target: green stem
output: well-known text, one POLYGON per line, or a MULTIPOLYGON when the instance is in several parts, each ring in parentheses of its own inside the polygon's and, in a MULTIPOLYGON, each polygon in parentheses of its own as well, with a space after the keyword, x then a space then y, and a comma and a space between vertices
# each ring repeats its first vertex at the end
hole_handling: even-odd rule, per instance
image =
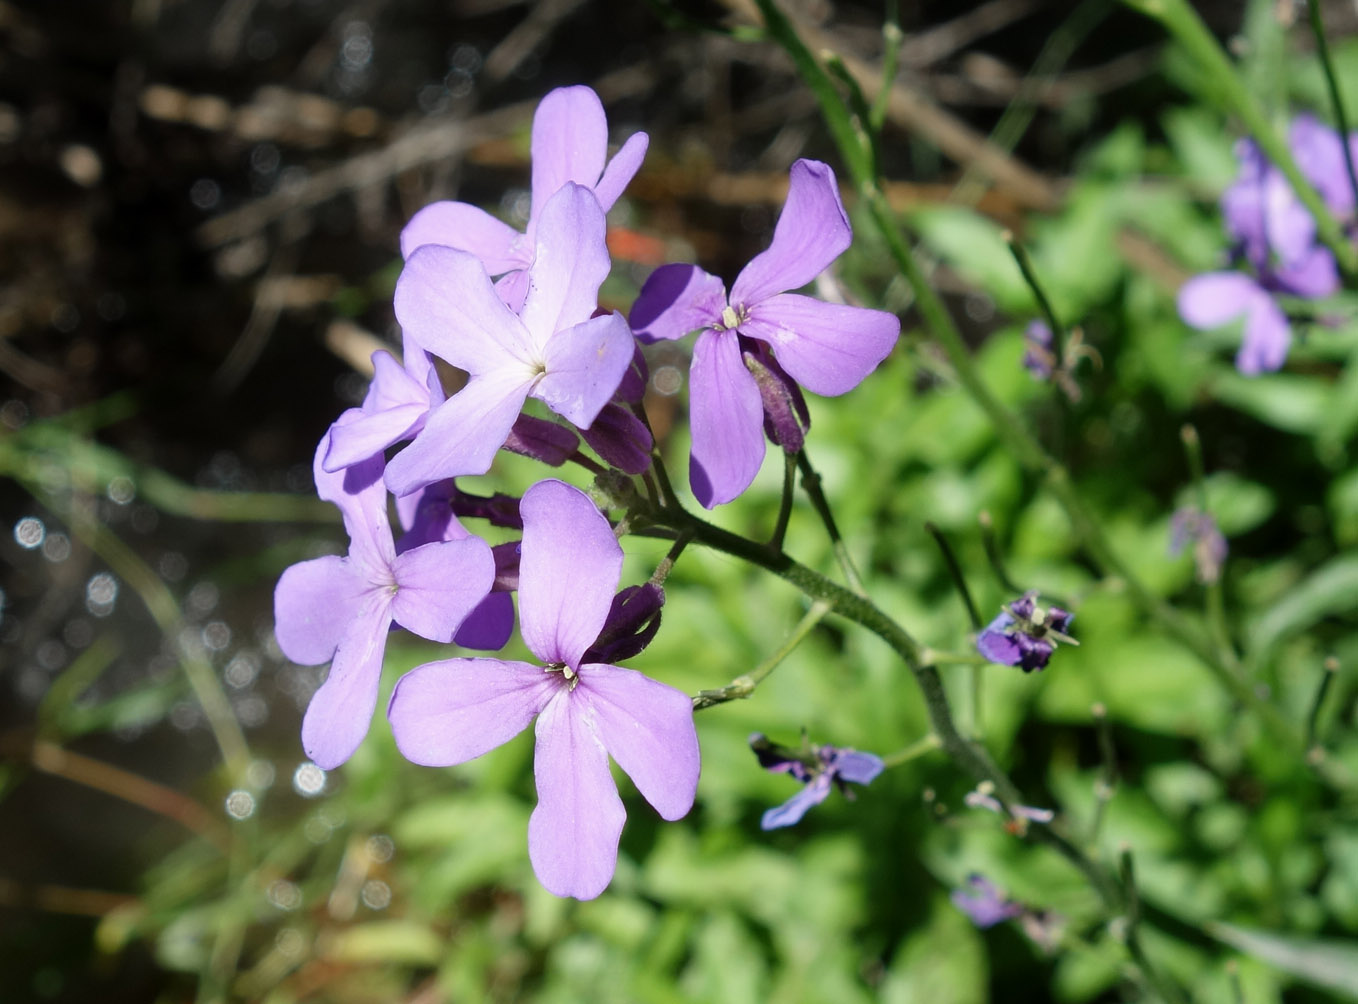
POLYGON ((1126 4, 1161 22, 1206 73, 1216 87, 1214 96, 1225 108, 1240 118, 1266 156, 1284 175, 1300 200, 1315 219, 1318 235, 1334 254, 1341 268, 1350 275, 1358 272, 1358 252, 1346 238, 1340 225, 1319 194, 1302 173, 1285 141, 1274 128, 1261 104, 1240 79, 1229 59, 1188 0, 1123 0, 1126 4))
POLYGON ((802 486, 824 526, 831 542, 832 550, 851 589, 860 596, 866 594, 859 574, 839 531, 827 498, 823 493, 821 477, 812 466, 806 453, 803 449, 797 456, 797 462, 802 474, 802 486))
POLYGON ((1066 340, 1066 331, 1042 285, 1039 281, 1034 267, 1026 249, 1010 231, 1005 230, 1002 236, 1048 323, 1052 336, 1051 352, 1054 362, 1053 369, 1064 360, 1064 348, 1066 340))
POLYGON ((896 767, 939 749, 940 741, 936 735, 929 733, 906 748, 895 753, 882 757, 884 768, 896 767))
POLYGON ((793 651, 797 648, 810 632, 830 611, 830 604, 818 601, 813 604, 781 646, 749 673, 737 677, 722 688, 701 691, 693 700, 694 711, 700 710, 733 700, 746 698, 752 695, 757 686, 793 651))
POLYGON ((769 542, 771 548, 778 550, 782 548, 785 538, 793 503, 797 459, 793 454, 784 452, 784 478, 779 510, 774 531, 769 542))

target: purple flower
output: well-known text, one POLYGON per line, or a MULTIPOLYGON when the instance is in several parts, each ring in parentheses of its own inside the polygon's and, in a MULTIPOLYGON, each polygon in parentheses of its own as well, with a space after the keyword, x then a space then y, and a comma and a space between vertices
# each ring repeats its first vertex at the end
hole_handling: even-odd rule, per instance
POLYGON ((395 312, 409 339, 469 374, 466 386, 430 413, 420 434, 387 466, 387 485, 399 497, 443 478, 487 472, 497 450, 504 444, 528 396, 536 397, 578 427, 587 428, 614 393, 633 359, 634 343, 626 321, 618 312, 595 317, 597 291, 610 269, 603 212, 591 191, 569 182, 547 203, 536 228, 537 255, 530 274, 530 287, 521 312, 517 315, 497 296, 479 259, 464 251, 431 244, 418 248, 407 261, 395 290, 395 312))
POLYGON ((1228 552, 1228 546, 1225 538, 1211 515, 1190 506, 1181 508, 1174 513, 1171 522, 1171 538, 1169 549, 1170 556, 1178 556, 1190 542, 1198 580, 1205 584, 1215 583, 1220 577, 1221 569, 1228 552))
POLYGON ((977 647, 981 654, 994 663, 1019 666, 1026 672, 1045 668, 1058 641, 1079 644, 1066 634, 1074 615, 1056 606, 1044 611, 1036 605, 1037 592, 1029 591, 1009 605, 977 636, 977 647))
POLYGON ((480 258, 490 276, 501 276, 495 287, 503 301, 516 312, 522 308, 529 289, 528 272, 541 249, 537 246, 536 233, 545 205, 566 184, 570 181, 591 191, 605 213, 611 208, 640 167, 649 142, 646 133, 634 133, 607 165, 608 128, 604 109, 596 93, 584 85, 554 89, 541 100, 534 117, 531 140, 532 169, 530 214, 525 235, 478 208, 463 202, 436 202, 417 212, 401 233, 401 252, 407 259, 421 246, 433 244, 461 249, 480 258))
POLYGON ((428 412, 445 400, 443 389, 429 356, 420 346, 407 338, 404 348, 404 366, 384 349, 373 353, 374 375, 362 407, 345 411, 331 429, 329 449, 324 461, 326 471, 335 472, 367 459, 400 441, 411 439, 423 429, 428 412))
POLYGON ((1055 815, 1054 810, 1014 804, 1006 808, 994 795, 994 787, 989 781, 980 783, 977 788, 964 796, 964 804, 971 808, 983 808, 1000 815, 1009 815, 1015 820, 1024 820, 1046 824, 1051 823, 1055 815))
POLYGON ((699 752, 690 698, 682 692, 615 665, 583 661, 610 616, 623 556, 609 523, 582 492, 557 480, 546 480, 533 486, 521 500, 524 531, 519 580, 521 630, 526 645, 546 666, 487 659, 454 659, 424 664, 400 678, 387 709, 399 749, 411 761, 435 767, 464 763, 506 742, 536 720, 535 772, 539 801, 529 821, 529 854, 538 879, 553 894, 588 899, 600 894, 612 878, 625 813, 608 766, 610 754, 664 819, 679 819, 692 807, 699 771, 699 752))
POLYGON ((1025 351, 1020 364, 1039 380, 1046 380, 1051 378, 1056 362, 1051 350, 1053 334, 1049 326, 1043 320, 1035 319, 1028 324, 1024 336, 1025 351))
POLYGON ((728 298, 721 280, 692 265, 666 265, 649 276, 632 310, 631 321, 642 340, 675 339, 701 329, 692 354, 690 412, 693 442, 689 481, 699 502, 707 509, 735 498, 753 481, 765 454, 761 389, 744 358, 751 339, 771 348, 782 371, 813 393, 834 396, 850 391, 888 355, 899 334, 899 319, 886 312, 824 302, 789 292, 810 283, 849 246, 852 234, 832 170, 823 163, 803 159, 792 165, 788 197, 769 248, 750 261, 736 278, 728 298))
MULTIPOLYGON (((1340 286, 1337 266, 1331 251, 1316 242, 1315 222, 1280 170, 1266 159, 1253 140, 1243 140, 1236 146, 1241 172, 1221 198, 1223 218, 1238 255, 1255 271, 1254 277, 1234 272, 1212 272, 1190 279, 1178 293, 1178 310, 1185 323, 1209 331, 1244 316, 1244 338, 1236 359, 1237 368, 1247 376, 1280 369, 1286 359, 1292 336, 1289 322, 1273 297, 1278 294, 1317 299, 1332 295, 1340 286)), ((1339 134, 1310 116, 1299 116, 1290 128, 1289 146, 1302 172, 1341 219, 1353 215, 1353 199, 1339 134)))
POLYGON ((780 806, 767 810, 761 818, 761 829, 766 830, 795 825, 810 808, 824 801, 833 785, 848 797, 853 797, 846 782, 866 785, 876 778, 884 768, 884 762, 874 754, 826 745, 804 746, 802 750, 793 750, 771 742, 760 733, 750 735, 749 743, 763 767, 771 771, 788 773, 806 786, 780 806))
POLYGON ((331 769, 346 761, 366 735, 375 707, 386 639, 392 622, 433 641, 450 642, 463 619, 489 592, 495 570, 490 548, 478 538, 428 543, 397 554, 387 513, 387 495, 382 483, 383 462, 380 454, 340 472, 325 472, 322 462, 331 445, 329 432, 319 445, 313 465, 318 496, 339 506, 351 541, 347 557, 327 556, 295 564, 284 572, 275 590, 275 632, 280 649, 292 661, 308 666, 333 661, 327 678, 311 700, 303 720, 302 737, 305 753, 323 769, 331 769))
POLYGON ((1008 920, 1021 916, 1026 911, 1022 905, 1007 899, 994 884, 978 873, 968 875, 966 887, 953 891, 950 898, 953 904, 968 916, 976 927, 986 929, 1008 920))

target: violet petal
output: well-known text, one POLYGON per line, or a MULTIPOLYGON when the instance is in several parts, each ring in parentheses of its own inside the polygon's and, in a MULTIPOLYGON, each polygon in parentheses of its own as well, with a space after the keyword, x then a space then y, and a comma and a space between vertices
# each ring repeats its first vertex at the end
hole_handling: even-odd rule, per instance
POLYGON ((756 477, 764 456, 763 409, 757 384, 744 365, 735 331, 708 331, 696 340, 690 372, 690 420, 692 435, 690 482, 696 499, 707 509, 730 501, 742 493, 756 477))

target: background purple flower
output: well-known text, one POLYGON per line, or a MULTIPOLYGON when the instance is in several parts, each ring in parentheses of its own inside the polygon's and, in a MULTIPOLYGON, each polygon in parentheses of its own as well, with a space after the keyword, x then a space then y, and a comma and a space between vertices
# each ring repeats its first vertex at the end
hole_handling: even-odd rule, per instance
POLYGON ((693 804, 699 772, 699 753, 690 697, 637 672, 583 659, 610 617, 623 556, 609 523, 581 491, 554 479, 537 483, 522 499, 524 531, 519 579, 521 626, 524 641, 545 665, 485 659, 453 659, 425 664, 404 675, 393 692, 388 712, 400 752, 416 763, 439 766, 462 763, 497 747, 536 720, 535 771, 539 801, 529 822, 529 851, 535 872, 545 888, 557 895, 588 899, 600 894, 612 878, 625 813, 608 766, 610 754, 663 819, 680 819, 693 804))
POLYGON ((994 884, 978 873, 971 873, 964 887, 953 891, 950 898, 954 905, 968 916, 976 927, 985 929, 1021 915, 1026 911, 1023 906, 1007 899, 994 884))
POLYGON ((843 794, 852 798, 847 782, 867 785, 880 774, 885 765, 877 755, 824 744, 795 751, 775 744, 761 734, 755 733, 749 741, 762 766, 771 771, 788 773, 806 786, 780 806, 767 810, 761 818, 761 829, 766 830, 794 825, 814 806, 824 801, 833 787, 838 787, 843 794))

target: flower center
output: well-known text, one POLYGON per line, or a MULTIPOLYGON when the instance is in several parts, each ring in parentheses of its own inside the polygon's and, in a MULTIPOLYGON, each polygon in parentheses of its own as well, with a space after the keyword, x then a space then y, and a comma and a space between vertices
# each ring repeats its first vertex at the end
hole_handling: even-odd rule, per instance
POLYGON ((571 667, 563 663, 553 663, 544 667, 544 672, 551 673, 561 673, 563 680, 567 683, 569 690, 573 691, 579 682, 579 676, 571 667))
POLYGON ((738 328, 741 323, 748 319, 748 311, 743 308, 738 308, 728 305, 723 308, 720 321, 712 327, 717 330, 732 330, 738 328))

